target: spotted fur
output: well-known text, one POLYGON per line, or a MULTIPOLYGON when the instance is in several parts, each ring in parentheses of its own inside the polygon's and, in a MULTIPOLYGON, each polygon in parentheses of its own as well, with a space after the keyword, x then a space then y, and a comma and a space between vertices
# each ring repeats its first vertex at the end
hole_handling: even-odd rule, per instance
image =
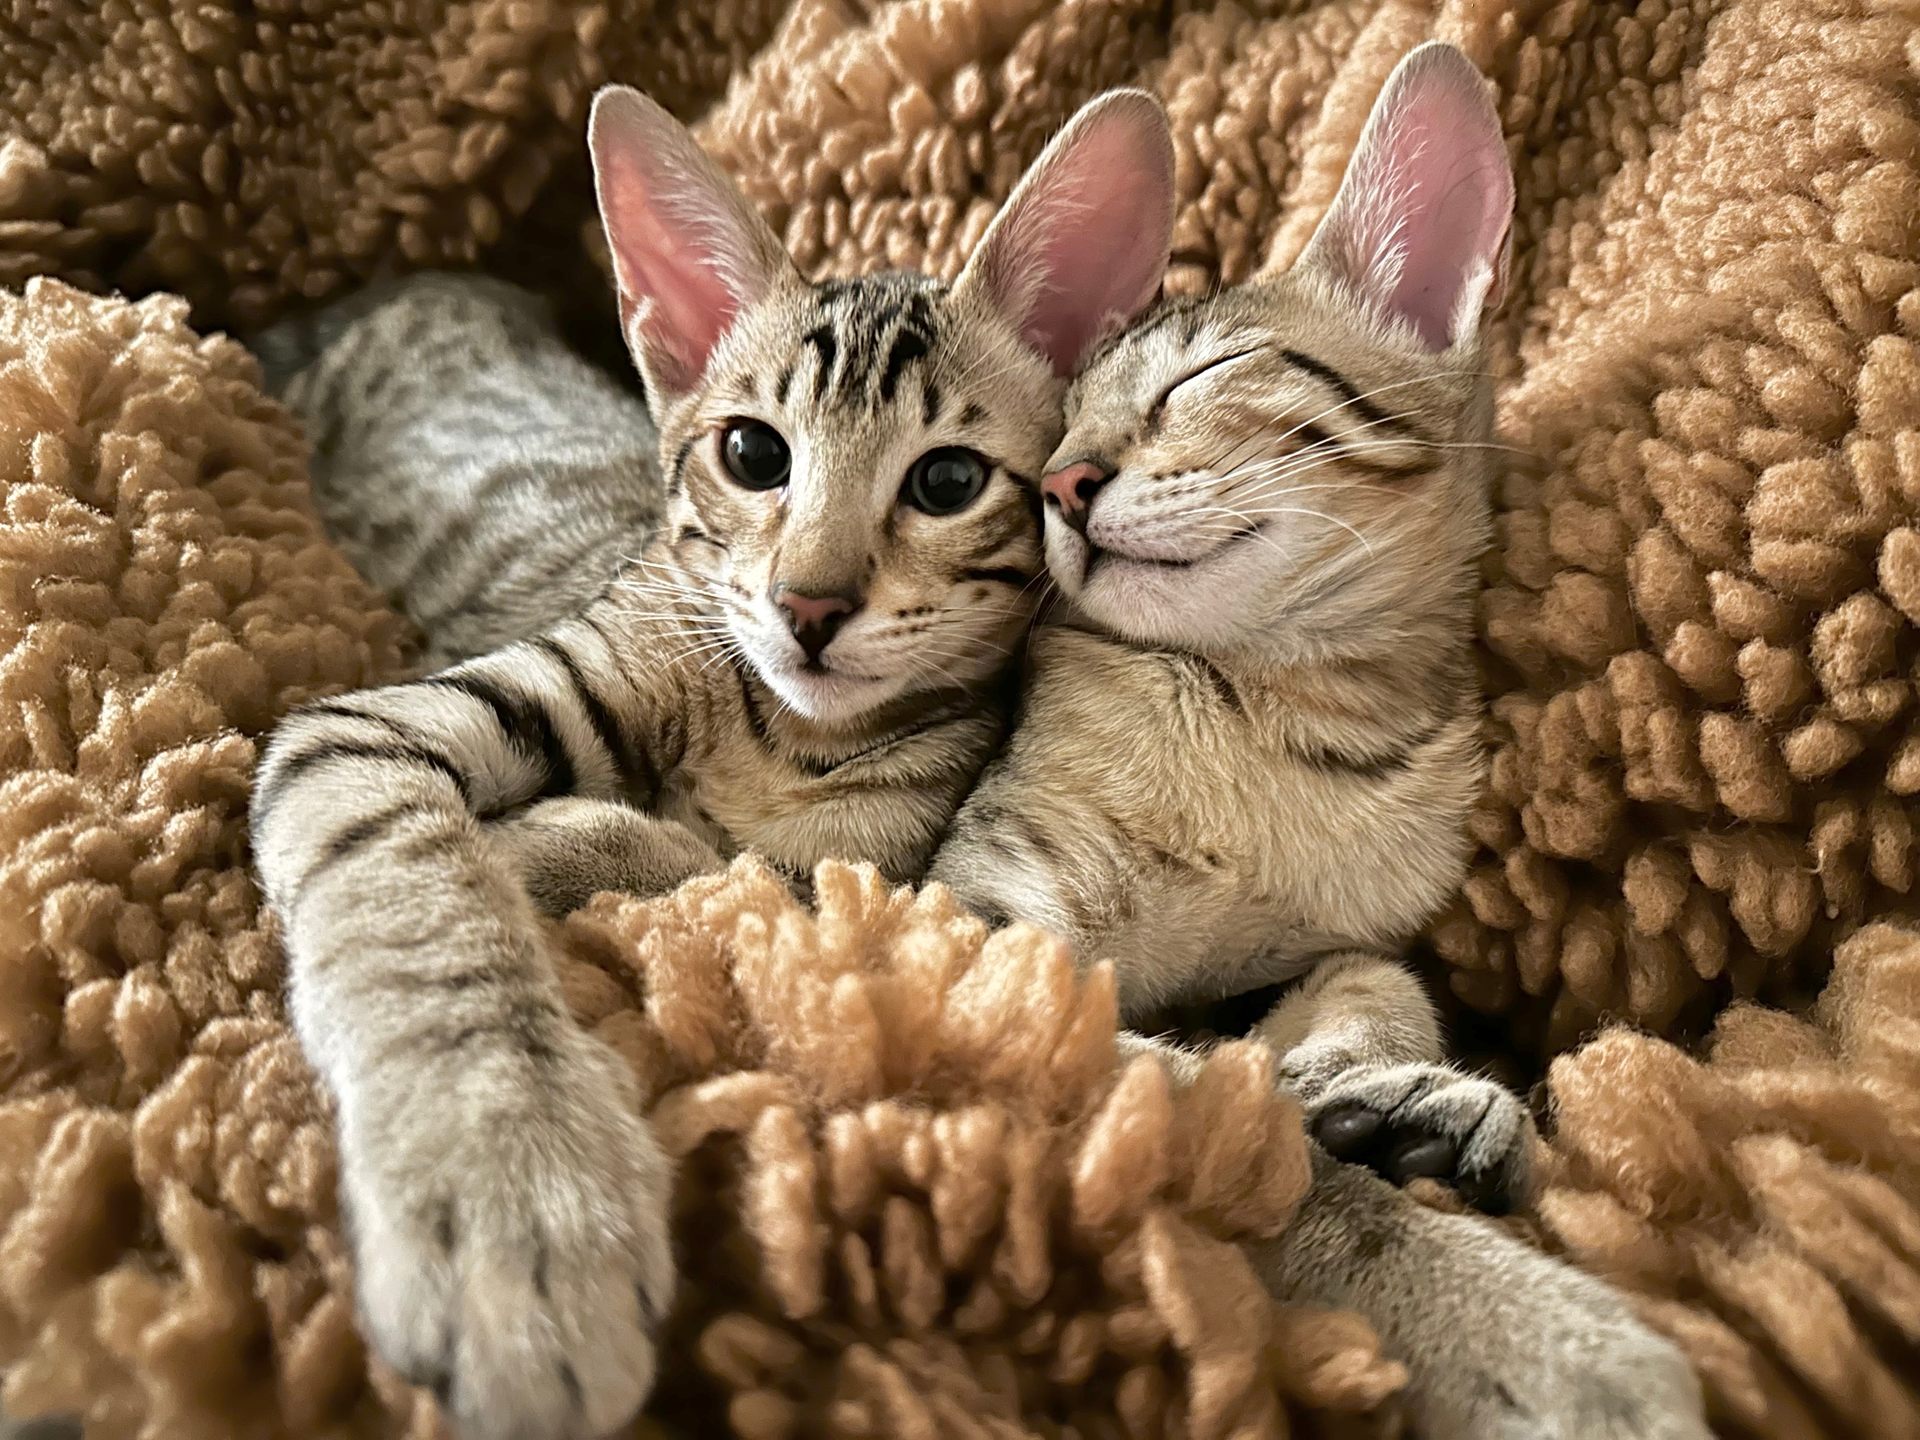
POLYGON ((665 503, 655 427, 641 398, 580 358, 561 338, 547 304, 529 292, 482 275, 430 272, 380 284, 252 339, 274 391, 302 420, 310 443, 312 492, 329 536, 426 636, 426 663, 436 669, 540 632, 592 600, 660 525, 665 503))

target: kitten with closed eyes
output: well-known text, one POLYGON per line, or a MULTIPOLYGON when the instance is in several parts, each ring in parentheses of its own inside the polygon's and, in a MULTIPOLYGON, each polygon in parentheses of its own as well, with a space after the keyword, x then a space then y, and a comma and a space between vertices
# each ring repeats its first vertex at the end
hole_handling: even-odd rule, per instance
MULTIPOLYGON (((1376 525, 1367 493, 1347 487, 1348 509, 1316 499, 1319 486, 1422 481, 1426 455, 1459 444, 1463 465, 1421 490, 1438 557, 1459 560, 1485 519, 1471 450, 1486 427, 1469 339, 1417 306, 1411 324, 1440 351, 1376 345, 1379 317, 1356 313, 1352 291, 1367 293, 1364 234, 1333 226, 1287 286, 1227 293, 1217 306, 1173 305, 1107 350, 1074 388, 1072 433, 1056 453, 1049 488, 1048 560, 1082 613, 1037 640, 1034 696, 1012 750, 966 810, 939 862, 946 877, 986 911, 1027 916, 1114 951, 1131 1014, 1173 995, 1231 989, 1307 960, 1308 979, 1269 1028, 1293 1059, 1296 1084, 1315 1092, 1282 1017, 1319 1014, 1332 1056, 1358 1056, 1374 1036, 1438 1056, 1430 1008, 1388 957, 1401 929, 1450 883, 1447 829, 1475 770, 1458 726, 1436 728, 1437 764, 1410 764, 1439 795, 1438 815, 1409 841, 1405 813, 1386 830, 1409 849, 1406 875, 1377 853, 1334 866, 1363 923, 1368 902, 1391 896, 1358 947, 1318 968, 1287 925, 1271 954, 1251 931, 1236 941, 1231 887, 1186 899, 1155 876, 1184 853, 1223 869, 1259 811, 1220 776, 1258 778, 1275 755, 1248 738, 1287 709, 1242 670, 1244 640, 1283 621, 1318 618, 1298 635, 1307 659, 1379 621, 1444 600, 1421 634, 1437 655, 1459 657, 1465 577, 1397 596, 1332 547, 1341 526, 1376 525), (1277 605, 1288 589, 1259 567, 1226 565, 1296 539, 1314 542, 1293 561, 1320 601, 1351 589, 1344 605, 1277 605), (1202 443, 1212 448, 1163 489, 1126 484, 1136 457, 1170 472, 1202 443), (1113 794, 1088 780, 1102 766, 1143 808, 1098 813, 1113 794), (1196 586, 1139 589, 1138 575, 1192 569, 1196 586), (1411 412, 1459 405, 1458 440, 1411 412), (1373 450, 1380 417, 1406 418, 1413 435, 1373 450), (1219 970, 1181 930, 1189 920, 1221 947, 1219 970), (1318 510, 1325 530, 1279 531, 1296 509, 1318 510), (1258 368, 1243 342, 1288 337, 1258 368), (1184 848, 1150 827, 1172 819, 1183 827, 1184 848), (1294 404, 1275 427, 1267 392, 1294 404), (983 837, 1018 846, 984 855, 983 837), (1416 398, 1388 403, 1402 379, 1416 398), (1216 388, 1243 366, 1239 390, 1216 388)), ((1427 1212, 1353 1167, 1320 1161, 1314 1191, 1292 1231, 1259 1259, 1278 1290, 1362 1309, 1413 1368, 1415 1408, 1436 1436, 1692 1437, 1700 1432, 1685 1370, 1602 1286, 1467 1220, 1427 1212)), ((555 909, 595 888, 655 889, 663 878, 633 874, 621 831, 599 844, 560 798, 488 823, 490 832, 520 835, 505 857, 540 893, 543 864, 569 877, 546 894, 555 909)), ((570 570, 547 527, 519 550, 502 538, 492 553, 511 564, 474 565, 478 599, 433 618, 429 633, 455 651, 489 629, 510 639, 520 603, 572 603, 510 588, 514 564, 545 567, 563 583, 595 587, 604 552, 588 546, 570 570)), ((1444 1156, 1469 1191, 1497 1203, 1518 1184, 1526 1117, 1507 1096, 1492 1134, 1444 1156)), ((1325 753, 1308 752, 1321 781, 1390 779, 1394 736, 1316 726, 1323 713, 1278 738, 1332 740, 1325 753)), ((1444 661, 1405 697, 1379 688, 1331 695, 1357 701, 1358 720, 1471 689, 1444 661)), ((1420 1126, 1372 1131, 1392 1143, 1351 1152, 1392 1172, 1412 1143, 1455 1142, 1420 1126)), ((510 391, 566 371, 570 360, 550 335, 510 391)), ((1372 182, 1334 212, 1404 224, 1372 182)), ((1446 289, 1445 251, 1429 244, 1409 258, 1446 289)), ((439 454, 451 462, 487 453, 453 429, 439 454)), ((439 522, 487 528, 455 498, 439 522)), ((1447 1098, 1463 1078, 1444 1074, 1421 1098, 1447 1098)), ((1289 796, 1296 808, 1320 799, 1311 789, 1289 796)), ((1180 1075, 1187 1057, 1157 1051, 1180 1075)), ((418 325, 395 326, 402 350, 418 325)), ((1489 1098, 1477 1081, 1460 1093, 1489 1098)))
MULTIPOLYGON (((1533 1121, 1517 1095, 1447 1064, 1434 1007, 1399 953, 1464 879, 1467 818, 1483 773, 1472 620, 1489 521, 1491 398, 1480 332, 1502 289, 1513 181, 1484 80, 1459 50, 1430 44, 1409 55, 1385 86, 1329 215, 1286 275, 1159 307, 1091 357, 1068 393, 1066 433, 1045 475, 1047 562, 1065 603, 1034 635, 1018 727, 960 812, 929 872, 984 916, 1034 923, 1069 938, 1082 960, 1114 966, 1123 1021, 1138 1023, 1169 1002, 1227 997, 1279 981, 1293 984, 1256 1032, 1271 1045, 1317 1141, 1315 1183, 1300 1216, 1258 1260, 1283 1294, 1361 1310, 1410 1369, 1413 1409, 1426 1434, 1476 1440, 1705 1440, 1698 1386, 1677 1351, 1642 1327, 1607 1287, 1471 1218, 1430 1212, 1381 1180, 1441 1177, 1482 1210, 1505 1211, 1523 1192, 1533 1121)), ((1128 1042, 1188 1076, 1193 1056, 1138 1038, 1128 1042)))
POLYGON ((767 226, 675 121, 635 92, 614 88, 596 98, 589 134, 624 331, 645 383, 652 415, 570 357, 539 307, 496 283, 435 276, 402 283, 262 345, 313 432, 320 503, 367 571, 428 629, 439 670, 417 681, 321 700, 288 716, 264 751, 250 811, 257 872, 285 934, 294 1027, 337 1105, 342 1188, 364 1332, 387 1363, 433 1390, 467 1440, 600 1435, 628 1420, 648 1392, 673 1273, 666 1204, 670 1177, 621 1060, 569 1018, 536 921, 606 887, 656 892, 749 847, 799 877, 825 857, 861 857, 896 879, 915 878, 1004 731, 1011 668, 1031 616, 1040 553, 1038 469, 1058 438, 1064 380, 1091 344, 1155 295, 1171 229, 1171 146, 1159 106, 1143 93, 1116 92, 1088 105, 1043 153, 951 285, 911 275, 806 283, 767 226), (1088 212, 1129 216, 1123 226, 1086 226, 1088 212))

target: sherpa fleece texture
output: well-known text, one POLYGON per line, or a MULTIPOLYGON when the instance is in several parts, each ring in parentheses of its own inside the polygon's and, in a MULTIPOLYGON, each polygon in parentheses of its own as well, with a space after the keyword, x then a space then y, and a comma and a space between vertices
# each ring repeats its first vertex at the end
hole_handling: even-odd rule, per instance
MULTIPOLYGON (((1716 1420, 1731 1435, 1920 1437, 1920 945, 1902 918, 1913 900, 1920 786, 1920 9, 1911 0, 58 0, 0 19, 0 275, 186 299, 98 300, 49 282, 0 299, 0 1361, 6 1410, 85 1410, 94 1435, 151 1437, 430 1435, 431 1405, 370 1363, 352 1328, 326 1117, 280 1011, 283 974, 246 867, 245 788, 273 718, 305 697, 405 673, 400 625, 318 538, 298 437, 219 326, 253 325, 389 266, 473 263, 543 285, 606 339, 582 134, 591 89, 608 78, 650 89, 739 177, 811 272, 918 264, 949 274, 1049 132, 1085 97, 1143 82, 1168 103, 1181 191, 1177 289, 1286 263, 1324 210, 1373 96, 1395 59, 1438 34, 1464 45, 1495 85, 1517 171, 1513 295, 1496 323, 1502 440, 1512 446, 1481 624, 1494 780, 1474 822, 1474 873, 1429 948, 1465 1010, 1517 1061, 1557 1054, 1555 1151, 1531 1226, 1642 1297, 1704 1376, 1716 1420)), ((1280 1435, 1303 1425, 1386 1431, 1399 1375, 1353 1319, 1271 1307, 1230 1242, 1284 1225, 1299 1190, 1299 1123, 1253 1055, 1222 1055, 1205 1094, 1174 1099, 1148 1073, 1110 1068, 1111 999, 1035 938, 981 943, 939 898, 890 897, 857 871, 824 874, 818 920, 749 866, 651 905, 604 900, 565 928, 569 993, 583 1019, 628 1053, 679 1151, 690 1301, 654 1425, 750 1435, 1280 1435)))

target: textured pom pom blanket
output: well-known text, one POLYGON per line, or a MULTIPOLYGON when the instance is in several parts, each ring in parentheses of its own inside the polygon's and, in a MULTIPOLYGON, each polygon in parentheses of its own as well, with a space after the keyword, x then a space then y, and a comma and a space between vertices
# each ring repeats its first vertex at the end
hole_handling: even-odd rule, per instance
MULTIPOLYGON (((405 672, 404 630, 320 537, 305 495, 303 443, 223 329, 252 326, 392 265, 480 265, 559 293, 593 344, 608 338, 581 129, 596 84, 635 82, 689 119, 811 270, 954 266, 1045 137, 1089 94, 1121 82, 1154 88, 1174 116, 1182 203, 1171 284, 1189 289, 1289 260, 1328 201, 1373 95, 1398 56, 1429 34, 1460 42, 1494 81, 1518 176, 1513 292, 1494 342, 1509 463, 1480 617, 1494 765, 1469 882, 1425 946, 1469 1036, 1523 1068, 1548 1058, 1554 1153, 1530 1233, 1628 1287, 1695 1360, 1728 1435, 1920 1437, 1920 939, 1901 926, 1920 881, 1920 13, 1909 0, 1355 0, 1148 4, 1133 0, 579 0, 44 0, 0 27, 0 664, 0 1401, 9 1414, 84 1413, 95 1437, 431 1436, 434 1408, 370 1359, 354 1332, 326 1114, 283 1018, 281 957, 248 874, 244 801, 261 737, 292 703, 405 672)), ((827 869, 812 913, 746 863, 655 903, 602 899, 555 934, 575 1012, 633 1062, 679 1155, 687 1291, 649 1433, 888 1436, 1391 1434, 1402 1374, 1357 1320, 1270 1304, 1234 1243, 1284 1228, 1304 1178, 1299 1121, 1246 1047, 1222 1049, 1196 1091, 1172 1097, 1149 1070, 1114 1070, 1112 997, 1036 936, 983 939, 940 895, 890 894, 857 870, 827 869)))

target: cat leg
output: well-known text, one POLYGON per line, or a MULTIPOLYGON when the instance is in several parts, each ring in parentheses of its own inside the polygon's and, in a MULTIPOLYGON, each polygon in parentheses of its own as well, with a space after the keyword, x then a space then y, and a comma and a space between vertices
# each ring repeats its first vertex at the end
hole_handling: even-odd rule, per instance
POLYGON ((1281 1076, 1306 1107, 1311 1134, 1333 1157, 1369 1168, 1395 1184, 1425 1176, 1446 1182, 1478 1209, 1497 1214, 1511 1210, 1524 1197, 1535 1124, 1524 1102, 1509 1089, 1486 1077, 1471 1075, 1446 1062, 1436 1013, 1418 977, 1400 961, 1368 952, 1347 952, 1323 960, 1283 997, 1253 1033, 1279 1055, 1281 1076))
POLYGON ((654 816, 617 802, 581 797, 566 797, 540 802, 510 817, 488 823, 485 832, 503 861, 519 876, 537 907, 547 916, 565 916, 601 891, 618 891, 644 897, 667 893, 694 875, 721 871, 727 863, 717 850, 681 823, 654 816))
MULTIPOLYGON (((1639 1322, 1623 1297, 1604 1282, 1535 1250, 1479 1217, 1437 1212, 1357 1166, 1337 1162, 1318 1145, 1309 1145, 1313 1180, 1300 1208, 1279 1238, 1249 1245, 1250 1256, 1267 1289, 1283 1299, 1357 1311, 1376 1330, 1387 1353, 1409 1366, 1408 1398, 1416 1431, 1432 1440, 1708 1440, 1699 1385, 1678 1349, 1639 1322)), ((1191 1085, 1204 1061, 1199 1051, 1128 1032, 1118 1044, 1123 1061, 1148 1053, 1165 1065, 1175 1086, 1191 1085)))
POLYGON ((598 740, 576 675, 589 673, 612 696, 616 677, 583 626, 467 664, 445 675, 317 702, 289 715, 270 742, 253 784, 251 837, 264 892, 284 927, 290 1010, 304 1050, 337 1104, 342 1218, 353 1254, 360 1326, 372 1349, 400 1374, 434 1391, 461 1440, 583 1440, 626 1424, 650 1391, 659 1359, 654 1343, 672 1299, 671 1164, 650 1130, 629 1065, 573 1020, 533 908, 479 823, 565 785, 606 783, 618 761, 598 740))
POLYGON ((1270 1289, 1287 1299, 1356 1310, 1376 1329, 1387 1352, 1408 1365, 1414 1428, 1436 1440, 1708 1440, 1699 1383, 1679 1350, 1639 1322, 1624 1297, 1602 1281, 1532 1248, 1481 1218, 1433 1211, 1357 1167, 1335 1162, 1315 1148, 1312 1187, 1287 1230, 1277 1240, 1252 1247, 1255 1265, 1270 1289))

